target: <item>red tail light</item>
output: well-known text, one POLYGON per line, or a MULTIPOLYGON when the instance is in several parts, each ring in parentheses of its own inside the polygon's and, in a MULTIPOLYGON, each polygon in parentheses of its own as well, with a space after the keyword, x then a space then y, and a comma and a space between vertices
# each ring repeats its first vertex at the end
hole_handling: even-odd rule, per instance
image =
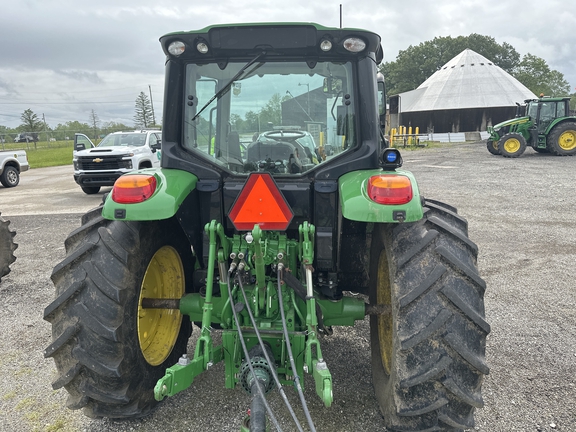
POLYGON ((388 174, 384 175, 379 175, 370 177, 367 187, 367 191, 370 199, 379 204, 394 205, 399 205, 409 203, 413 196, 413 192, 410 179, 407 177, 400 175, 395 175, 388 174))
POLYGON ((137 174, 139 175, 126 175, 121 177, 116 180, 112 193, 112 198, 115 203, 126 204, 139 203, 144 201, 151 197, 156 190, 157 182, 154 176, 137 174))

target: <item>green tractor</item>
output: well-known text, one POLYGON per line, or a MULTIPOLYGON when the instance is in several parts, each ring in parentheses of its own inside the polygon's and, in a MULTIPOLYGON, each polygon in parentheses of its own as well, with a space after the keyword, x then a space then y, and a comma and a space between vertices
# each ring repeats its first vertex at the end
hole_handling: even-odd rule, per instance
POLYGON ((569 102, 571 97, 554 98, 548 97, 543 97, 539 99, 526 100, 524 105, 518 105, 516 118, 498 124, 487 128, 490 135, 487 141, 487 149, 492 154, 512 158, 521 156, 529 145, 539 153, 549 153, 559 156, 571 156, 576 154, 576 116, 570 116, 569 102))
POLYGON ((83 216, 82 225, 66 238, 66 258, 54 268, 55 300, 45 308, 44 318, 52 324, 53 341, 44 352, 55 361, 58 375, 52 387, 67 389, 69 408, 82 409, 90 417, 129 418, 145 416, 163 399, 189 388, 197 376, 223 361, 225 388, 243 388, 251 398, 251 415, 239 429, 264 430, 266 422, 280 428, 264 394, 278 390, 299 429, 303 429, 283 390, 292 386, 299 393, 309 430, 316 430, 302 391, 305 376, 327 408, 333 402, 333 379, 320 345, 336 326, 350 326, 369 315, 373 384, 387 427, 393 430, 460 430, 474 426, 474 410, 482 406, 481 385, 489 369, 485 360, 485 343, 491 326, 486 322, 483 297, 486 286, 477 269, 477 246, 469 239, 467 223, 452 206, 421 197, 414 175, 403 169, 400 151, 386 146, 381 128, 385 95, 376 70, 383 56, 379 36, 366 30, 324 27, 313 23, 215 25, 197 31, 170 33, 160 39, 167 60, 163 119, 161 168, 140 170, 120 177, 102 205, 83 216), (186 351, 193 327, 198 334, 195 349, 186 351))

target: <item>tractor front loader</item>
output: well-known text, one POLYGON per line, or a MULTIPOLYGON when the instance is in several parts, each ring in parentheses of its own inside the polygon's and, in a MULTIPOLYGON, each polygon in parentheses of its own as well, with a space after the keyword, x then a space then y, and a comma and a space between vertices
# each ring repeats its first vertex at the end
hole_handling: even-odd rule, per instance
POLYGON ((380 37, 370 31, 329 27, 308 23, 215 25, 196 31, 172 33, 160 38, 167 59, 162 138, 162 168, 136 171, 119 178, 103 205, 84 215, 81 226, 66 238, 66 258, 53 269, 56 298, 45 310, 45 319, 52 324, 53 340, 44 353, 55 360, 58 375, 52 386, 68 390, 68 406, 94 417, 129 418, 147 415, 162 400, 194 385, 194 379, 219 361, 224 364, 226 389, 241 387, 252 399, 251 415, 240 430, 264 431, 267 420, 276 430, 282 430, 264 395, 272 391, 280 392, 299 430, 318 430, 301 389, 310 384, 328 409, 334 400, 330 358, 323 355, 320 336, 329 337, 334 326, 350 326, 369 315, 373 384, 384 418, 383 426, 396 431, 460 430, 474 426, 473 410, 482 406, 481 384, 489 370, 485 360, 485 342, 491 326, 485 321, 483 297, 486 286, 476 269, 477 247, 468 237, 467 222, 449 205, 422 197, 412 173, 403 169, 400 151, 387 147, 381 130, 385 104, 383 81, 377 79, 377 66, 383 58, 380 37), (306 419, 298 419, 284 392, 288 386, 299 394, 306 419), (193 326, 198 335, 194 351, 186 351, 193 326))

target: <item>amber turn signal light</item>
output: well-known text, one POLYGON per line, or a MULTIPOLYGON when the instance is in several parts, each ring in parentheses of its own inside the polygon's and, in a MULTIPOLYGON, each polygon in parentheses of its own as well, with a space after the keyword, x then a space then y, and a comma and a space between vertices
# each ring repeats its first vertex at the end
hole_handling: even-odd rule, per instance
POLYGON ((125 175, 117 179, 114 185, 112 193, 112 198, 115 203, 126 204, 139 203, 144 201, 151 197, 156 190, 157 182, 155 177, 150 175, 125 175))
POLYGON ((390 174, 383 174, 370 177, 367 187, 367 192, 371 200, 379 204, 392 205, 400 205, 410 202, 413 196, 413 191, 410 179, 406 176, 390 174))

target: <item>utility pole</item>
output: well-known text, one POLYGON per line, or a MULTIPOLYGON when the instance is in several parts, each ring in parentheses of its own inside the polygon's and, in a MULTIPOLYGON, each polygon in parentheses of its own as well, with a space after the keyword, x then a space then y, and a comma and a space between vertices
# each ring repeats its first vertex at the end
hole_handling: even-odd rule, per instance
POLYGON ((149 90, 151 106, 152 109, 153 121, 155 127, 156 125, 154 110, 153 103, 151 90, 151 86, 149 84, 149 90))
POLYGON ((342 28, 342 4, 340 4, 340 28, 342 28))
POLYGON ((307 112, 309 119, 310 117, 310 91, 309 84, 305 83, 304 84, 298 83, 298 86, 307 86, 307 112))
MULTIPOLYGON (((44 114, 43 112, 42 116, 43 116, 44 130, 46 141, 49 148, 50 146, 50 145, 47 133, 47 127, 44 114)), ((36 141, 35 143, 35 149, 36 147, 36 141)))

